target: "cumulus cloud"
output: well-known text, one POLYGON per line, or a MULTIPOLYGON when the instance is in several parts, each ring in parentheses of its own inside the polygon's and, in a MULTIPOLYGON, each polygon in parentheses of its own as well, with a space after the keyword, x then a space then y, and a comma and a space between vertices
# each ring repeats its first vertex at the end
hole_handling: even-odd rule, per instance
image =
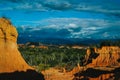
MULTIPOLYGON (((83 38, 81 39, 88 38, 93 38, 97 39, 108 38, 120 38, 120 33, 119 35, 120 30, 119 25, 120 27, 120 24, 117 23, 120 23, 120 21, 112 21, 100 19, 88 19, 72 18, 51 18, 49 19, 43 20, 38 23, 40 24, 34 27, 27 26, 26 28, 26 26, 22 27, 25 31, 28 34, 26 35, 31 34, 31 36, 35 37, 35 35, 40 37, 44 37, 48 38, 46 37, 63 38, 83 38)), ((20 28, 22 28, 18 26, 18 31, 19 29, 20 28)), ((21 30, 21 32, 23 32, 22 29, 21 30)))

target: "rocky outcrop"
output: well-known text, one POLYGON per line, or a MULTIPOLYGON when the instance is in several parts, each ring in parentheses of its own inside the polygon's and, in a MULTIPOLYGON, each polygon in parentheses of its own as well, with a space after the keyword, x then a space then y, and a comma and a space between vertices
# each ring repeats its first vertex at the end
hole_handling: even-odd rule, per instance
POLYGON ((84 64, 85 65, 81 66, 81 70, 75 74, 75 78, 73 79, 78 80, 118 80, 120 79, 119 74, 120 76, 120 48, 116 46, 104 46, 101 48, 91 48, 87 49, 84 61, 84 64))
POLYGON ((0 69, 0 73, 7 72, 22 71, 26 71, 28 69, 34 69, 31 67, 25 62, 17 48, 17 44, 16 43, 18 34, 15 27, 11 25, 10 21, 9 20, 4 18, 0 18, 0 66, 1 64, 0 69))
MULTIPOLYGON (((28 65, 23 58, 17 48, 17 40, 18 34, 16 28, 13 26, 12 25, 10 21, 8 19, 4 18, 0 18, 0 80, 8 80, 7 77, 11 78, 10 80, 19 80, 19 79, 23 80, 27 79, 26 80, 30 80, 33 78, 29 79, 28 79, 28 74, 29 76, 30 78, 32 74, 35 76, 35 72, 33 68, 28 65), (23 74, 25 74, 24 77, 23 76, 23 74), (25 79, 22 79, 20 78, 24 78, 25 79), (25 76, 26 74, 27 76, 25 76), (12 78, 13 76, 13 79, 12 78)), ((42 78, 38 80, 43 80, 42 78)), ((37 80, 39 79, 34 79, 37 80)), ((38 73, 37 74, 38 76, 38 73)))
POLYGON ((120 58, 120 48, 116 46, 105 46, 101 48, 88 49, 87 51, 87 55, 86 53, 85 59, 87 64, 87 66, 91 66, 96 67, 94 66, 101 67, 107 67, 107 66, 111 67, 116 66, 120 66, 119 60, 120 58))

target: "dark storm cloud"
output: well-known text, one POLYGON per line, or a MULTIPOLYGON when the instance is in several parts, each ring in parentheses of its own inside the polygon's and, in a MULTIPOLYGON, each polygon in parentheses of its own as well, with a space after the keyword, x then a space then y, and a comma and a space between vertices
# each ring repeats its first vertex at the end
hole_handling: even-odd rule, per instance
POLYGON ((17 3, 25 1, 23 0, 0 0, 0 2, 6 2, 17 3))
POLYGON ((71 8, 71 5, 67 2, 64 2, 60 3, 44 3, 43 6, 44 6, 51 9, 56 10, 67 10, 71 8))
POLYGON ((26 35, 32 37, 36 37, 49 38, 47 37, 51 38, 49 37, 54 38, 64 38, 69 36, 70 34, 70 33, 67 29, 63 29, 57 30, 53 28, 43 28, 37 27, 36 29, 34 28, 27 27, 26 26, 25 31, 23 31, 25 30, 20 27, 17 28, 17 29, 20 34, 23 33, 25 34, 22 36, 26 35))
POLYGON ((10 6, 9 5, 5 5, 7 6, 3 8, 5 9, 9 9, 12 8, 13 10, 16 9, 20 9, 31 10, 36 11, 34 10, 41 11, 46 10, 44 11, 53 10, 71 10, 82 11, 95 12, 99 12, 101 13, 114 15, 119 17, 120 15, 120 4, 119 6, 120 0, 98 0, 100 1, 96 0, 43 0, 45 1, 41 0, 0 0, 1 3, 0 6, 2 3, 3 2, 11 4, 10 6), (13 5, 12 7, 11 5, 12 5, 13 5))

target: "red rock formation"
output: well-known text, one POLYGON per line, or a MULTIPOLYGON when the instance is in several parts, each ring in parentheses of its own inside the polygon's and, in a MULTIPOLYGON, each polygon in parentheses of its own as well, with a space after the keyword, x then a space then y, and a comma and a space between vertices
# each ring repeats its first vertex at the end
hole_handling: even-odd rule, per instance
POLYGON ((120 48, 115 46, 107 47, 109 46, 105 46, 100 49, 98 48, 99 49, 95 48, 94 48, 92 52, 89 48, 87 51, 87 53, 85 57, 86 63, 89 59, 90 57, 91 59, 91 63, 90 63, 86 66, 93 66, 93 67, 97 66, 101 67, 110 66, 108 67, 113 66, 111 67, 115 66, 119 66, 120 64, 118 61, 120 58, 120 48), (99 55, 95 57, 96 58, 91 57, 95 55, 99 55))
POLYGON ((40 49, 48 49, 48 46, 39 46, 40 49))
POLYGON ((18 34, 15 27, 13 26, 12 25, 10 21, 8 19, 4 18, 0 18, 0 80, 44 80, 44 76, 40 73, 38 73, 31 67, 27 64, 21 55, 17 48, 18 48, 17 43, 16 44, 18 34))
POLYGON ((7 72, 22 71, 26 71, 28 69, 34 69, 31 67, 25 62, 17 48, 17 44, 16 43, 18 34, 14 26, 12 26, 9 20, 4 18, 0 18, 0 73, 7 72))
POLYGON ((78 70, 80 71, 76 73, 75 76, 74 80, 120 80, 120 61, 119 63, 120 57, 120 48, 116 46, 105 46, 101 48, 95 48, 87 49, 87 53, 86 51, 84 66, 80 68, 82 69, 80 70, 78 70))

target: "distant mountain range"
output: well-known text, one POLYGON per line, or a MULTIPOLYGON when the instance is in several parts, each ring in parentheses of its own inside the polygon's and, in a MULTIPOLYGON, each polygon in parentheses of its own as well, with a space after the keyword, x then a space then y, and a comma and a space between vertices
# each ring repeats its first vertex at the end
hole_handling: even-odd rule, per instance
MULTIPOLYGON (((28 26, 20 27, 22 26, 18 27, 17 28, 19 34, 18 39, 18 43, 36 42, 39 42, 43 44, 47 44, 60 45, 66 45, 64 44, 72 45, 88 45, 100 43, 101 41, 108 40, 114 40, 112 41, 116 40, 120 39, 120 37, 119 39, 120 34, 118 33, 120 28, 118 26, 117 31, 116 30, 116 28, 108 31, 110 32, 108 33, 106 33, 103 35, 104 32, 107 32, 105 31, 104 30, 99 33, 90 34, 89 31, 90 33, 89 29, 88 32, 84 33, 84 36, 83 34, 79 34, 75 33, 76 34, 78 35, 77 39, 75 36, 73 36, 74 32, 69 33, 69 29, 61 29, 57 31, 56 27, 53 27, 56 29, 48 28, 44 27, 44 28, 37 26, 39 27, 32 27, 28 26), (117 33, 113 33, 109 31, 112 31, 117 33), (87 36, 89 35, 90 37, 87 36), (71 35, 72 37, 70 37, 71 35)), ((80 32, 81 33, 82 31, 78 31, 78 33, 80 32)), ((77 30, 79 29, 74 29, 77 30)), ((86 27, 85 29, 87 29, 86 27)))
MULTIPOLYGON (((18 43, 22 43, 33 42, 39 42, 43 44, 47 44, 60 45, 66 45, 64 44, 73 45, 87 45, 96 44, 106 40, 108 39, 90 39, 85 38, 87 39, 72 38, 68 38, 64 39, 60 38, 44 38, 36 37, 38 38, 26 37, 18 37, 18 43)), ((110 39, 108 40, 114 41, 119 39, 110 39)))

